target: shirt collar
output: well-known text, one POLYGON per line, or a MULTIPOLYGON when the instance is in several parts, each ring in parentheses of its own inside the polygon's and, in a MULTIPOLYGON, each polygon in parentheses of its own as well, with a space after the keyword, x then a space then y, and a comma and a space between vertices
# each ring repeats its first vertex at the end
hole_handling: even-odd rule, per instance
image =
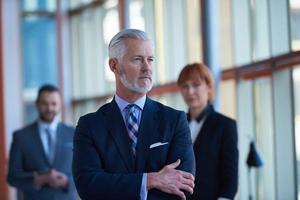
MULTIPOLYGON (((213 106, 210 104, 208 104, 200 114, 195 118, 194 118, 194 120, 196 120, 198 124, 203 118, 204 120, 204 117, 208 116, 213 110, 213 106)), ((193 120, 193 118, 191 118, 190 111, 187 113, 187 120, 190 122, 193 120)))
MULTIPOLYGON (((128 104, 131 104, 117 95, 115 95, 115 100, 120 110, 123 111, 128 104)), ((138 105, 137 106, 141 109, 139 110, 143 110, 146 100, 146 95, 144 95, 144 96, 140 98, 132 104, 138 105)))
POLYGON ((57 129, 59 121, 58 117, 55 117, 53 121, 49 123, 46 122, 41 120, 40 118, 38 121, 38 125, 40 130, 44 130, 48 128, 52 131, 55 132, 57 129))

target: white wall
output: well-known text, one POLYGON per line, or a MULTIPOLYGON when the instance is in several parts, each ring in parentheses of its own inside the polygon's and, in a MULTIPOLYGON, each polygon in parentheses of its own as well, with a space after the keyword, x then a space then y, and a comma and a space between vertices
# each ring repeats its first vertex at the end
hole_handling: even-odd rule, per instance
MULTIPOLYGON (((19 1, 11 0, 6 0, 2 1, 3 5, 2 10, 3 37, 2 42, 3 40, 3 61, 4 67, 3 71, 4 79, 4 104, 5 114, 4 112, 5 120, 6 142, 6 154, 8 158, 8 156, 11 140, 12 132, 23 125, 22 112, 23 112, 22 91, 22 76, 20 44, 20 40, 19 1)), ((14 190, 10 188, 10 199, 15 199, 15 194, 14 190)))

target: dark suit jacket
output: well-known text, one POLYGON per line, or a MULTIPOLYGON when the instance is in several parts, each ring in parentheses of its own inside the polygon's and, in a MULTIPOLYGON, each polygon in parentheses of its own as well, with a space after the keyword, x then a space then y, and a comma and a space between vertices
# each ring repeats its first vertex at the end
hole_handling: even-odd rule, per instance
MULTIPOLYGON (((136 155, 135 160, 132 154, 129 138, 121 113, 115 101, 113 101, 101 107, 97 112, 88 114, 80 118, 74 136, 73 174, 78 193, 83 200, 95 200, 99 199, 108 200, 139 200, 142 180, 142 174, 145 172, 157 172, 166 165, 176 161, 179 157, 181 160, 180 169, 194 174, 195 165, 191 139, 188 124, 184 112, 178 111, 151 100, 147 98, 143 111, 139 128, 136 155), (150 145, 159 142, 168 144, 150 148, 150 145)), ((177 199, 177 197, 163 193, 157 190, 150 190, 148 193, 148 200, 177 199)))
POLYGON ((237 191, 238 173, 238 160, 237 137, 237 130, 235 121, 214 111, 212 105, 206 119, 194 143, 194 150, 196 162, 196 170, 194 194, 189 198, 192 200, 215 200, 219 197, 225 197, 231 199, 233 199, 237 191))
POLYGON ((13 141, 11 147, 9 159, 9 166, 7 179, 9 184, 16 187, 23 192, 25 200, 76 200, 76 192, 74 182, 71 173, 72 152, 74 129, 59 122, 57 129, 56 148, 53 164, 50 164, 44 151, 42 143, 39 135, 38 124, 34 123, 20 130, 16 131, 13 135, 13 141), (47 186, 43 186, 42 188, 37 188, 33 183, 33 171, 45 172, 51 168, 53 168, 64 173, 68 176, 69 186, 68 190, 58 189, 51 188, 47 186))

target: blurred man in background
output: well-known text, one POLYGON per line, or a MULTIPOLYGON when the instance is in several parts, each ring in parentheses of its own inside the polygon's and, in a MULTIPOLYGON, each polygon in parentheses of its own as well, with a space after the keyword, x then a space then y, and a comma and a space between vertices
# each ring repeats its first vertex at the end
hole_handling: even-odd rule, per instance
POLYGON ((36 105, 38 111, 39 117, 37 121, 13 133, 13 139, 10 151, 8 174, 7 179, 9 183, 23 193, 24 200, 76 200, 76 192, 73 180, 71 174, 71 169, 73 140, 74 128, 68 126, 60 122, 58 116, 61 110, 61 96, 59 90, 55 86, 49 85, 44 85, 39 90, 36 105))

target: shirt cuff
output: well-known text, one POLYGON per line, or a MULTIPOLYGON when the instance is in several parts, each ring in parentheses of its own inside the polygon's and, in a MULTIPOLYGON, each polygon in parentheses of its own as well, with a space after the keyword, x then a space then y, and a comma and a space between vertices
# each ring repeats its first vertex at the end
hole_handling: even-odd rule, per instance
POLYGON ((147 173, 143 173, 142 183, 140 193, 140 200, 147 200, 147 193, 148 195, 147 186, 147 173))

